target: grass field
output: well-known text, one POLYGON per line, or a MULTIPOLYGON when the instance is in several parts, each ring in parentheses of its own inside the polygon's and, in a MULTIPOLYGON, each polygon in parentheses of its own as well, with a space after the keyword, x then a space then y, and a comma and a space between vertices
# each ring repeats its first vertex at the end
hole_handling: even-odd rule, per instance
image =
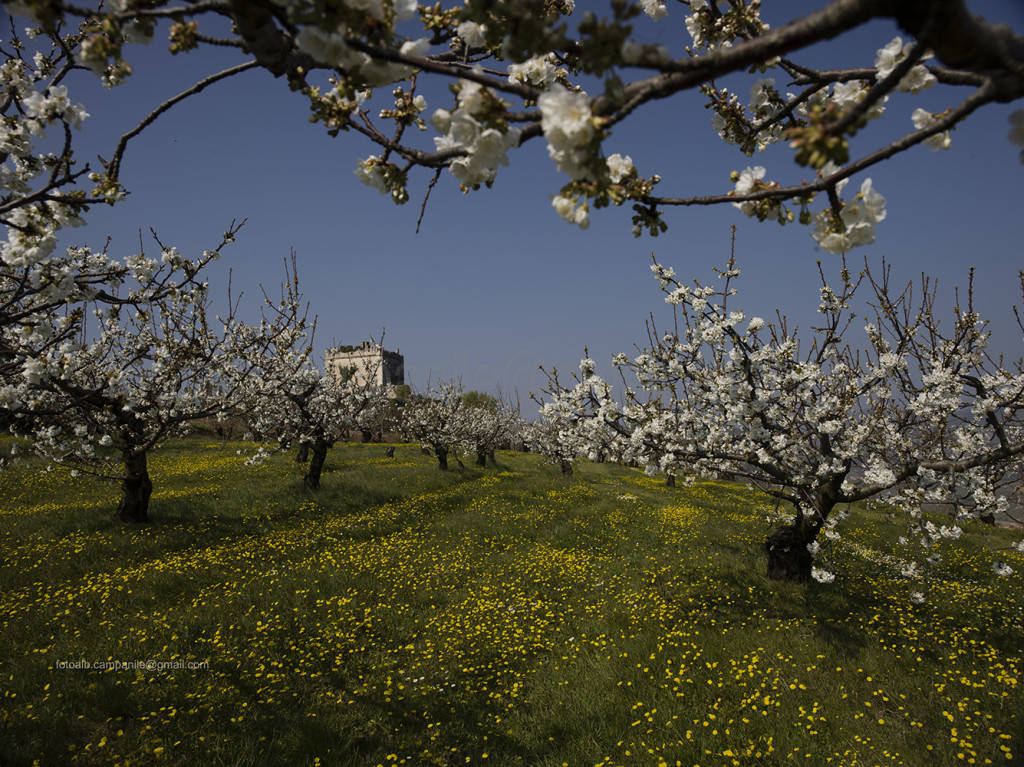
MULTIPOLYGON (((872 512, 852 516, 830 557, 838 578, 829 586, 779 584, 764 578, 765 498, 721 481, 670 489, 630 468, 586 464, 568 481, 535 456, 499 452, 500 467, 443 473, 416 446, 401 446, 389 461, 380 446, 340 445, 329 454, 321 492, 303 492, 299 468, 284 455, 259 468, 245 467, 235 444, 182 440, 157 453, 151 465, 155 489, 147 527, 123 527, 112 521, 116 487, 23 463, 0 471, 0 765, 544 765, 897 765, 1003 764, 1024 758, 1024 556, 998 551, 1018 573, 998 580, 979 530, 948 544, 925 604, 913 604, 894 542, 900 531, 872 512)), ((1003 550, 1013 537, 989 529, 989 544, 1003 550)))

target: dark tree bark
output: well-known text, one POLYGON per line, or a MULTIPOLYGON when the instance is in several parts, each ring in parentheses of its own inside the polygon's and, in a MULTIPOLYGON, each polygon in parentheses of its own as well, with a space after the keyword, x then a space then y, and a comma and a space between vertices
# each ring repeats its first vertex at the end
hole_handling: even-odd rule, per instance
POLYGON ((493 466, 498 466, 495 455, 495 451, 491 450, 492 451, 488 451, 487 456, 488 459, 493 466))
POLYGON ((666 474, 666 487, 676 487, 676 476, 673 474, 666 474))
POLYGON ((386 447, 385 454, 387 458, 393 458, 395 454, 395 447, 393 445, 386 447))
POLYGON ((365 429, 361 431, 361 435, 362 443, 366 444, 371 442, 373 438, 373 432, 365 429))
POLYGON ((448 471, 448 463, 447 459, 448 453, 447 449, 435 446, 434 450, 439 464, 439 469, 443 471, 448 471))
POLYGON ((306 463, 309 459, 309 442, 301 441, 295 459, 296 463, 306 463))
POLYGON ((329 446, 327 440, 321 438, 317 438, 313 441, 311 455, 307 472, 303 480, 303 484, 306 488, 314 490, 319 489, 322 470, 325 462, 329 446))
POLYGON ((124 453, 125 474, 122 480, 122 491, 115 515, 120 522, 142 523, 148 522, 148 506, 153 487, 152 482, 148 474, 146 452, 136 454, 129 448, 125 448, 124 453))
POLYGON ((806 547, 815 540, 823 522, 832 508, 832 503, 822 503, 820 514, 813 512, 806 514, 799 508, 794 523, 776 529, 766 538, 765 547, 767 555, 767 574, 770 579, 799 582, 807 582, 811 579, 813 557, 806 547))
POLYGON ((560 465, 561 471, 563 476, 572 476, 573 470, 571 462, 560 458, 560 465))
POLYGON ((486 463, 487 455, 486 451, 480 450, 476 450, 476 456, 475 465, 479 467, 486 467, 486 463))
POLYGON ((811 579, 812 557, 806 546, 809 541, 804 540, 796 523, 775 529, 768 537, 765 544, 767 555, 767 574, 770 579, 800 582, 805 582, 811 579))

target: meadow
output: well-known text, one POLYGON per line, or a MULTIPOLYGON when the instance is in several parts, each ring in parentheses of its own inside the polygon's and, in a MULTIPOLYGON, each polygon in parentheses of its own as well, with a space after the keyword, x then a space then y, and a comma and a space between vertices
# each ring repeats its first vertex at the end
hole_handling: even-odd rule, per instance
POLYGON ((769 582, 761 549, 771 508, 764 495, 720 480, 672 489, 632 468, 584 462, 570 479, 532 454, 498 453, 499 466, 442 472, 417 446, 400 445, 391 460, 380 445, 339 445, 330 453, 319 493, 303 491, 299 466, 287 455, 247 468, 235 442, 175 441, 154 455, 151 524, 126 527, 112 521, 117 487, 27 462, 0 471, 0 765, 521 765, 559 767, 586 765, 909 765, 1004 764, 1024 758, 1024 556, 1008 550, 1011 533, 975 528, 943 547, 944 559, 926 584, 905 581, 896 540, 902 531, 877 512, 858 512, 844 525, 845 536, 828 554, 837 575, 834 584, 769 582), (1006 580, 992 574, 992 546, 1017 572, 1006 580), (923 585, 929 599, 921 605, 908 600, 923 585))

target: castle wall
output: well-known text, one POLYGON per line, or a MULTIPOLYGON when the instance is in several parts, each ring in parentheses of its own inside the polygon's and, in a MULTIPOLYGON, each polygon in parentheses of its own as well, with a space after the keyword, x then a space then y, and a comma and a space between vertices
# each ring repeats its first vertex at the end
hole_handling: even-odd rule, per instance
POLYGON ((379 386, 404 384, 404 356, 397 352, 382 349, 379 345, 365 343, 352 351, 343 352, 330 349, 325 356, 325 366, 327 374, 341 381, 347 368, 355 368, 352 380, 359 386, 371 382, 379 386))

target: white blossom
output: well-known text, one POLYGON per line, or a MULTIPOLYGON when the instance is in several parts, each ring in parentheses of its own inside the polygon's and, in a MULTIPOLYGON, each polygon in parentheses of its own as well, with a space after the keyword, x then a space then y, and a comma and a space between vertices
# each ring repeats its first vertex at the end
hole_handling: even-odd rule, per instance
POLYGON ((456 31, 457 36, 467 43, 470 47, 479 47, 485 45, 486 26, 473 21, 464 21, 457 26, 456 31))
POLYGON ((332 66, 347 68, 355 66, 362 61, 359 53, 350 48, 344 39, 346 30, 342 28, 330 32, 311 24, 302 27, 296 36, 295 43, 298 48, 322 63, 332 66))
POLYGON ((384 176, 382 167, 374 162, 379 158, 371 157, 364 160, 358 161, 354 174, 361 182, 372 188, 376 189, 382 194, 388 193, 390 189, 384 176))
POLYGON ((616 153, 607 158, 607 163, 609 171, 609 175, 612 183, 618 183, 628 176, 634 169, 632 158, 628 156, 623 157, 620 153, 616 153))
MULTIPOLYGON (((938 120, 936 115, 921 108, 916 108, 912 115, 912 121, 916 129, 920 130, 928 128, 938 120)), ((922 143, 934 151, 948 149, 951 145, 951 139, 949 131, 945 131, 934 135, 924 140, 922 143)))
POLYGON ((812 570, 812 578, 820 583, 827 584, 834 582, 835 578, 835 574, 820 568, 814 567, 812 570))
POLYGON ((571 92, 558 84, 539 96, 538 103, 541 113, 541 125, 548 144, 549 156, 556 162, 557 168, 574 179, 590 178, 592 172, 585 166, 590 156, 586 150, 594 134, 588 95, 583 92, 571 92))
POLYGON ((641 5, 645 14, 653 20, 657 21, 667 16, 668 12, 663 0, 641 0, 641 5))
POLYGON ((533 57, 521 63, 512 63, 507 66, 508 81, 512 83, 523 83, 545 88, 549 87, 555 80, 556 74, 555 60, 552 54, 548 54, 541 56, 533 57))

